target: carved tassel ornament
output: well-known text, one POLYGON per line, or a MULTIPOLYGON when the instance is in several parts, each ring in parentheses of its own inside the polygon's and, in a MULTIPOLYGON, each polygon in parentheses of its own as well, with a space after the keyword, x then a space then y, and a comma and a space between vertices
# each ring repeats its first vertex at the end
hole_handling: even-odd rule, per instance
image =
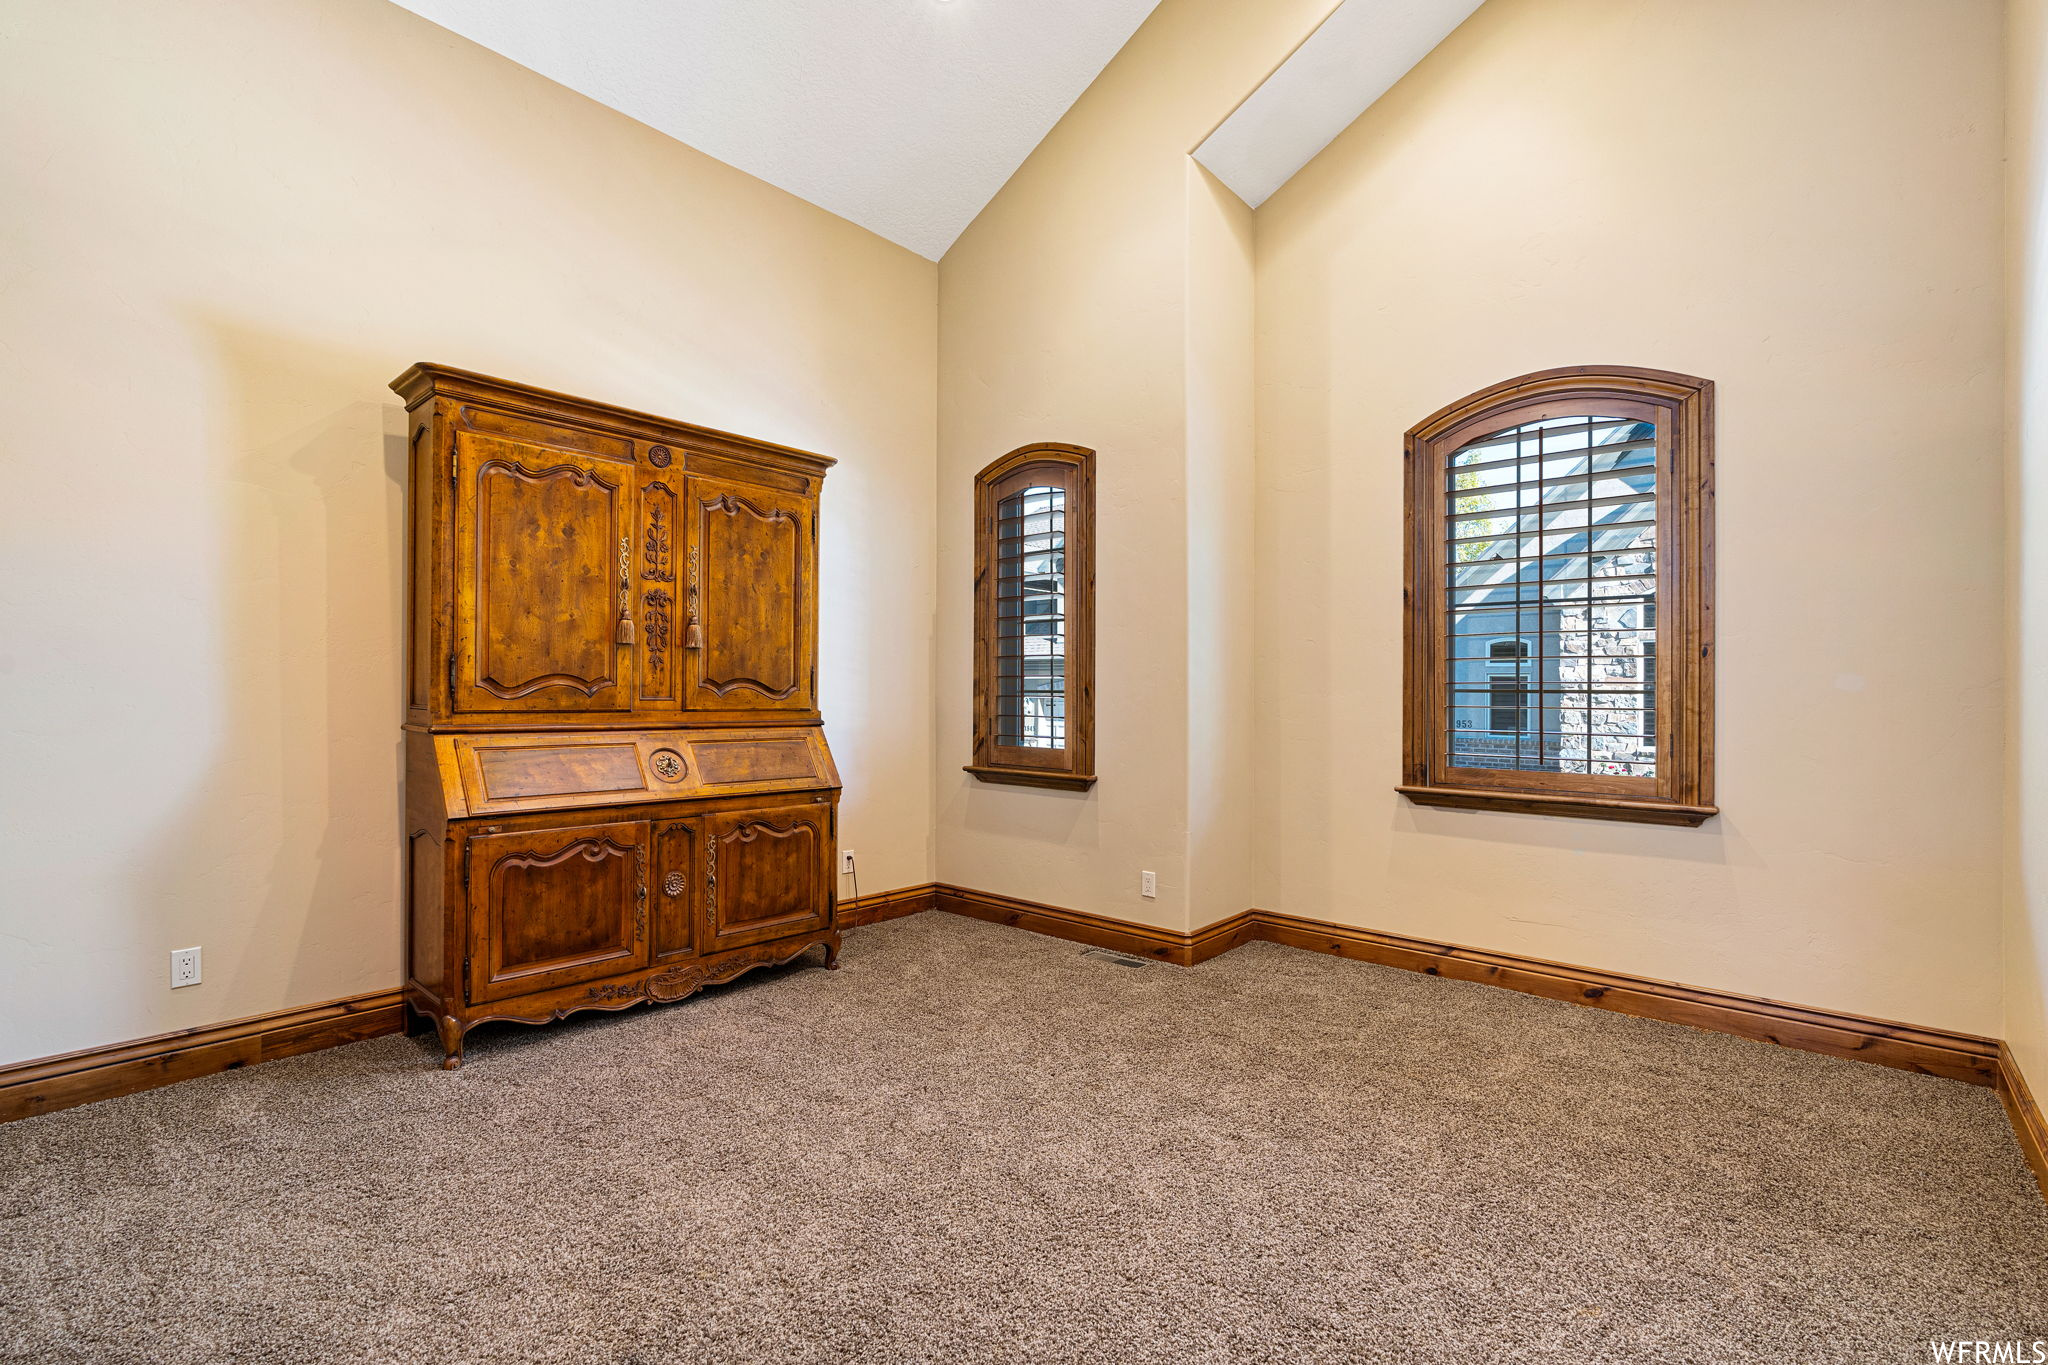
POLYGON ((636 642, 636 628, 630 612, 630 541, 626 538, 620 538, 620 581, 619 610, 615 640, 618 645, 630 645, 636 642))
POLYGON ((688 615, 683 637, 683 648, 688 649, 701 649, 703 645, 703 636, 699 620, 699 565, 697 548, 692 546, 690 558, 690 579, 688 593, 688 615))

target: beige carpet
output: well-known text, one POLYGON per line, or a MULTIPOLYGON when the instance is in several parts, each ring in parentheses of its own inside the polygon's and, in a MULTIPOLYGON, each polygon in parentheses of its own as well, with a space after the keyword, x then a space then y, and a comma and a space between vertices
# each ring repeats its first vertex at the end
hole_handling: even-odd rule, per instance
POLYGON ((1257 943, 1195 970, 1126 966, 1020 931, 929 913, 850 934, 842 972, 783 969, 677 1006, 478 1034, 461 1073, 434 1070, 425 1040, 384 1039, 0 1127, 0 1360, 46 1362, 382 1362, 619 1365, 709 1362, 1927 1361, 1929 1337, 2048 1338, 2048 1216, 1990 1091, 1257 943))

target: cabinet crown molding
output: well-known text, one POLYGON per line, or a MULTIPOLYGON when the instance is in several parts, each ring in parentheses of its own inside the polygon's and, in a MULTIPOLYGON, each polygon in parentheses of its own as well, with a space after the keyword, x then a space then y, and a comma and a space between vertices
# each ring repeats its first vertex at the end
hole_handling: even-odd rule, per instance
POLYGON ((821 474, 837 462, 831 457, 796 448, 446 365, 425 361, 413 364, 389 384, 411 411, 433 398, 484 401, 498 407, 515 406, 547 418, 585 423, 635 435, 644 439, 750 459, 810 474, 821 474))

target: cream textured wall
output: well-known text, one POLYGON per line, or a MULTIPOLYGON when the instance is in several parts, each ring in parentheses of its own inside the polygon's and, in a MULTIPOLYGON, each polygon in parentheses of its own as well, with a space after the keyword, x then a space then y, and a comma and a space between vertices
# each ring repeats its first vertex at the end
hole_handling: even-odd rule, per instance
MULTIPOLYGON (((0 1, 0 851, 0 1063, 394 985, 397 967, 401 411, 383 383, 414 358, 439 359, 821 450, 842 459, 826 486, 823 706, 848 787, 843 829, 869 891, 939 879, 1178 929, 1251 905, 1940 1025, 1999 1033, 2001 616, 2000 8, 1990 0, 1494 0, 1253 218, 1185 154, 1322 16, 1330 0, 1166 0, 938 268, 377 0, 0 1), (1721 383, 1721 819, 1698 832, 1413 809, 1391 792, 1397 774, 1400 432, 1444 402, 1508 374, 1594 358, 1693 370, 1721 383), (1087 795, 987 786, 967 778, 972 473, 1031 440, 1077 441, 1100 450, 1100 785, 1087 795), (166 952, 204 944, 207 983, 168 992, 166 952)), ((2048 1067, 2048 917, 2033 813, 2048 799, 2041 572, 2025 545, 2048 534, 2041 386, 2048 353, 2042 0, 2013 3, 2010 266, 2025 303, 2012 328, 2015 750, 2003 1024, 2036 1082, 2048 1067)))
POLYGON ((2007 506, 2011 549, 2010 754, 2008 888, 2004 934, 2006 1039, 2037 1097, 2048 1094, 2048 1, 2010 0, 2008 7, 2007 165, 2008 181, 2008 447, 2011 467, 2007 506))
POLYGON ((822 704, 848 789, 842 827, 869 891, 929 879, 936 275, 933 265, 378 0, 3 1, 0 30, 0 622, 0 1063, 393 986, 399 981, 401 408, 384 383, 415 359, 436 359, 834 454, 823 507, 822 704), (167 951, 203 945, 205 984, 169 992, 167 951))
POLYGON ((1259 613, 1266 905, 1296 914, 1970 1031, 1998 1033, 2002 610, 2001 8, 1989 0, 1493 0, 1263 207, 1258 217, 1259 613), (1499 378, 1596 360, 1706 375, 1719 384, 1719 803, 1725 813, 1698 831, 1414 808, 1396 796, 1400 709, 1402 432, 1438 407, 1499 378))
MULTIPOLYGON (((1189 529, 1216 519, 1189 501, 1190 462, 1224 455, 1234 398, 1190 414, 1189 350, 1224 358, 1229 350, 1190 309, 1190 272, 1192 235, 1205 234, 1200 257, 1228 271, 1232 213, 1189 177, 1188 153, 1328 11, 1330 0, 1166 0, 940 262, 940 466, 936 712, 936 854, 940 880, 1174 929, 1187 928, 1190 914, 1190 554, 1189 529), (971 755, 971 479, 988 462, 1025 443, 1048 440, 1091 446, 1098 452, 1097 787, 1084 794, 982 784, 960 771, 971 755), (1158 872, 1158 899, 1139 898, 1139 873, 1158 872)), ((1196 310, 1238 307, 1227 279, 1196 310)), ((1198 704, 1229 707, 1229 689, 1198 704)))

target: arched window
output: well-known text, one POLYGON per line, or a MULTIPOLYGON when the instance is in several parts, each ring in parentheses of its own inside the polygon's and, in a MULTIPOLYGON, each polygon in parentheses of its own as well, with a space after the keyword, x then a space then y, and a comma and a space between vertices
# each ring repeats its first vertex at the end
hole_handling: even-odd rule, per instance
POLYGON ((984 469, 976 479, 975 704, 974 760, 966 769, 983 781, 1084 789, 1093 784, 1093 451, 1075 446, 1042 443, 1014 451, 984 469))
POLYGON ((1712 815, 1712 384, 1689 376, 1622 366, 1543 371, 1493 386, 1444 409, 1407 433, 1407 628, 1403 792, 1421 804, 1695 825, 1712 815))

